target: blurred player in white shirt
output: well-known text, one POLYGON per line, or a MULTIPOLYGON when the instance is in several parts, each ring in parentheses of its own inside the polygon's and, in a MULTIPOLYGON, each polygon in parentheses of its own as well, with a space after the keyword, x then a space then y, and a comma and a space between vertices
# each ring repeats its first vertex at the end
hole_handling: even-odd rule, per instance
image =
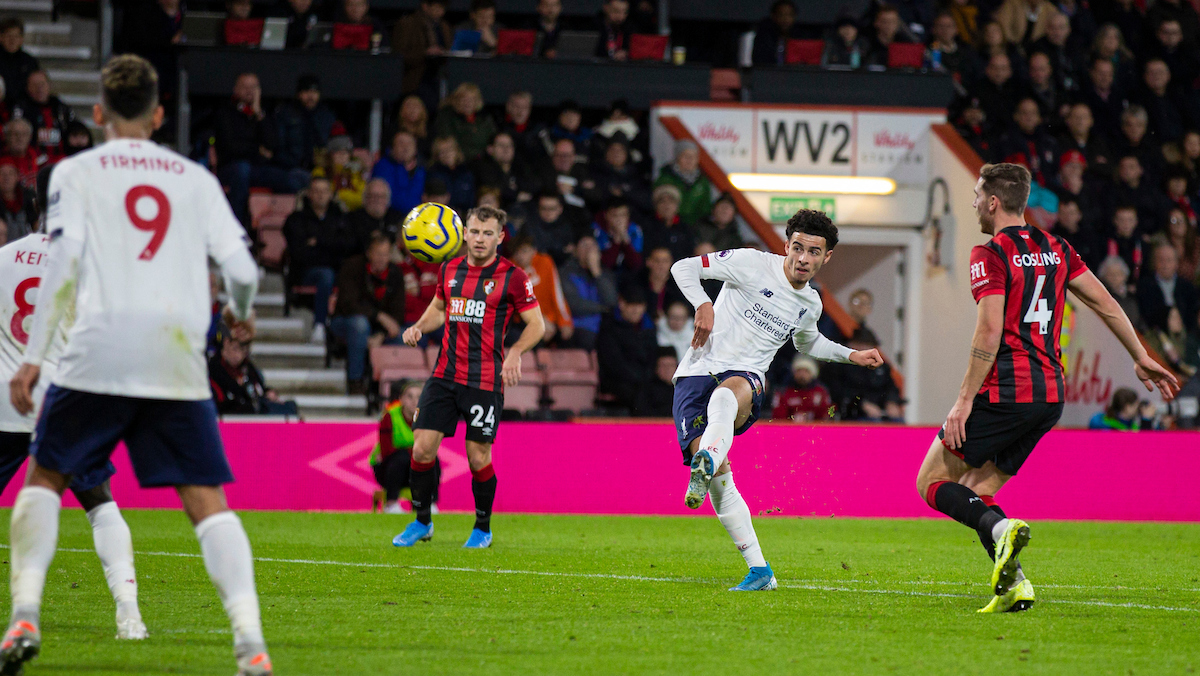
POLYGON ((779 348, 790 338, 800 353, 819 359, 875 368, 884 362, 877 350, 854 351, 828 340, 818 332, 817 323, 823 310, 820 295, 808 283, 829 259, 837 242, 837 229, 823 212, 802 209, 788 221, 786 256, 743 248, 683 259, 672 265, 672 273, 680 289, 696 309, 694 337, 676 372, 673 415, 685 464, 692 468, 684 503, 696 510, 709 494, 715 512, 750 568, 744 580, 730 591, 774 590, 778 583, 760 548, 748 506, 737 490, 727 458, 734 436, 745 432, 756 421, 762 404, 764 374, 779 348), (725 282, 714 306, 700 282, 710 278, 725 282))
POLYGON ((74 306, 75 315, 57 371, 48 389, 31 447, 30 469, 12 513, 12 619, 0 647, 1 673, 15 673, 40 650, 40 609, 46 574, 56 547, 61 495, 72 479, 106 466, 117 442, 124 441, 140 486, 175 486, 197 534, 205 564, 233 626, 234 645, 240 676, 262 676, 272 673, 262 632, 250 545, 239 519, 227 507, 222 485, 234 480, 223 451, 205 369, 204 346, 210 317, 209 258, 221 267, 232 299, 224 314, 232 332, 246 340, 253 336, 252 302, 257 286, 257 268, 248 251, 244 234, 215 178, 206 169, 148 140, 162 120, 155 70, 140 56, 113 57, 102 72, 102 98, 92 114, 107 136, 107 143, 63 160, 52 173, 46 210, 50 249, 23 363, 10 385, 13 407, 22 414, 31 412, 43 362, 63 314, 74 306))
MULTIPOLYGON (((110 463, 92 472, 74 477, 69 487, 84 509, 92 527, 95 547, 117 606, 117 639, 144 639, 148 635, 137 605, 137 591, 130 531, 111 495, 108 482, 115 470, 110 463)), ((39 231, 0 247, 0 378, 7 382, 15 375, 24 358, 25 346, 29 339, 28 330, 48 256, 48 237, 39 231)), ((23 415, 15 410, 8 398, 0 398, 0 490, 4 489, 29 455, 30 441, 45 390, 61 354, 65 337, 65 326, 59 325, 44 360, 43 377, 34 393, 35 409, 31 415, 23 415)), ((45 205, 46 183, 50 169, 45 169, 38 175, 38 204, 45 205)))

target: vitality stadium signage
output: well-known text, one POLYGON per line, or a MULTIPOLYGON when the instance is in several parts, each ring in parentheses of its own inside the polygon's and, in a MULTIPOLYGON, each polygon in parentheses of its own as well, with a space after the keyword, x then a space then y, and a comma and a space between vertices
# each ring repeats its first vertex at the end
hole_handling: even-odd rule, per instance
MULTIPOLYGON (((890 177, 903 187, 924 188, 929 181, 930 124, 945 122, 944 111, 933 109, 843 108, 740 104, 701 104, 665 102, 653 108, 652 117, 667 115, 678 117, 691 134, 728 173, 763 173, 890 177)), ((652 150, 657 164, 669 162, 672 156, 673 140, 660 124, 654 123, 651 128, 652 150)))

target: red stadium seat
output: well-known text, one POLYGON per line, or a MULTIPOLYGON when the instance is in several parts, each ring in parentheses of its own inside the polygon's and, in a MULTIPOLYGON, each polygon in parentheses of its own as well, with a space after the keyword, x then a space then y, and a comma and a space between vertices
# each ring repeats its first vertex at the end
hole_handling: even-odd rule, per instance
POLYGON ((923 45, 919 44, 908 44, 894 43, 888 46, 888 68, 920 68, 924 60, 925 49, 923 45))
POLYGON ((793 39, 786 42, 785 51, 785 63, 791 65, 820 65, 825 46, 824 40, 803 40, 793 39))
POLYGON ((598 383, 598 377, 597 370, 589 354, 585 350, 563 349, 559 350, 543 350, 542 355, 543 362, 546 366, 546 382, 552 384, 584 384, 593 385, 598 383))
POLYGON ((428 345, 425 349, 427 364, 431 370, 436 366, 440 351, 441 341, 439 340, 428 345))
POLYGON ((668 36, 662 35, 655 35, 635 34, 630 36, 629 49, 629 59, 633 61, 644 60, 663 61, 666 52, 668 41, 668 36))
POLYGON ((422 368, 418 369, 414 368, 388 368, 381 371, 375 371, 375 378, 380 384, 380 393, 386 396, 386 391, 391 382, 401 380, 418 380, 424 382, 428 377, 429 373, 428 369, 422 368))
POLYGON ((739 95, 742 85, 740 74, 736 69, 725 69, 715 68, 711 70, 710 81, 710 100, 715 101, 735 101, 740 99, 739 95))
POLYGON ((334 23, 332 33, 332 48, 339 49, 368 50, 370 46, 372 28, 371 24, 358 24, 334 23))
POLYGON ((424 351, 419 348, 400 346, 385 345, 370 349, 370 359, 375 379, 382 380, 381 375, 384 371, 393 370, 420 371, 423 375, 419 377, 427 377, 429 370, 424 351))
POLYGON ((228 19, 224 21, 223 32, 225 45, 236 46, 258 46, 261 42, 265 21, 264 19, 247 19, 243 20, 233 19, 228 19))
MULTIPOLYGON (((549 397, 552 401, 553 409, 566 409, 577 413, 584 410, 595 408, 596 385, 580 384, 551 384, 549 388, 549 397)), ((505 394, 507 404, 507 390, 505 394)))
POLYGON ((533 56, 536 37, 536 30, 499 30, 497 34, 497 44, 496 51, 497 55, 533 56))
MULTIPOLYGON (((539 386, 543 383, 544 379, 543 371, 541 370, 539 361, 535 352, 532 351, 522 354, 522 384, 530 384, 539 386)), ((506 387, 506 396, 508 391, 506 387)))
POLYGON ((287 243, 280 228, 261 228, 257 232, 259 246, 258 261, 265 269, 272 271, 280 271, 283 267, 283 261, 287 248, 287 243))
POLYGON ((540 408, 541 392, 541 386, 526 384, 523 380, 521 384, 504 388, 504 408, 519 411, 523 413, 540 408))
POLYGON ((249 199, 249 210, 251 218, 251 224, 253 229, 268 228, 280 229, 286 219, 296 208, 296 196, 291 194, 251 193, 249 199))

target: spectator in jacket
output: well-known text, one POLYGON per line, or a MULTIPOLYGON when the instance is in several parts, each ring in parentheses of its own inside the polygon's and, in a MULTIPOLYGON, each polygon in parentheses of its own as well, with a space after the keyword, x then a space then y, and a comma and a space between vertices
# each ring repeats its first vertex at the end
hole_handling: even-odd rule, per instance
POLYGON ((978 100, 978 106, 983 111, 985 122, 999 131, 1012 119, 1017 93, 1017 85, 1014 79, 1011 58, 1003 53, 997 53, 989 57, 984 72, 984 78, 976 82, 971 91, 971 98, 978 100))
POLYGON ((39 152, 48 155, 53 162, 65 155, 64 146, 67 126, 76 119, 72 109, 51 93, 51 86, 48 75, 45 70, 36 70, 28 75, 25 96, 12 106, 12 116, 28 119, 34 127, 35 139, 34 145, 39 152))
POLYGON ((1054 185, 1057 177, 1057 166, 1059 155, 1057 142, 1049 135, 1045 129, 1037 101, 1031 97, 1026 97, 1019 100, 1013 115, 1014 126, 999 139, 997 155, 1005 161, 1023 164, 1029 168, 1034 182, 1043 187, 1050 187, 1054 185))
POLYGON ((1123 387, 1115 391, 1108 405, 1104 411, 1096 413, 1089 421, 1088 429, 1097 430, 1124 431, 1139 431, 1141 420, 1138 393, 1131 388, 1123 387))
POLYGON ((1096 269, 1096 274, 1129 318, 1133 326, 1140 331, 1144 331, 1146 327, 1141 317, 1136 296, 1130 290, 1130 268, 1120 256, 1110 255, 1101 262, 1096 269))
POLYGON ((564 100, 560 105, 555 124, 548 129, 545 141, 551 145, 546 150, 552 154, 557 148, 554 143, 563 140, 568 140, 572 142, 575 155, 575 163, 585 163, 588 157, 591 141, 594 134, 593 130, 582 125, 582 109, 576 101, 570 100, 564 100))
POLYGON ((815 361, 804 355, 798 355, 792 359, 791 369, 793 381, 786 387, 775 393, 772 418, 776 420, 788 420, 799 422, 828 421, 832 416, 833 401, 828 389, 817 378, 819 371, 815 361))
POLYGON ((308 40, 310 31, 315 27, 320 18, 312 0, 288 0, 283 6, 279 7, 274 14, 289 21, 285 41, 285 48, 290 50, 304 48, 308 40))
POLYGON ((633 285, 625 285, 620 291, 617 311, 604 316, 596 342, 597 359, 599 368, 599 389, 601 393, 611 395, 614 406, 636 412, 639 391, 643 389, 653 377, 658 351, 655 331, 646 314, 645 291, 633 285))
POLYGON ((642 176, 642 172, 630 162, 629 144, 623 134, 619 134, 609 141, 604 152, 604 159, 593 173, 596 197, 605 199, 620 198, 628 201, 635 213, 646 214, 652 210, 649 188, 642 176))
POLYGON ((974 82, 982 74, 982 66, 978 55, 972 47, 959 39, 958 27, 953 15, 948 12, 942 12, 934 19, 931 32, 933 38, 929 46, 930 51, 940 53, 940 67, 934 67, 951 74, 957 84, 964 87, 974 82))
POLYGON ((597 29, 600 35, 600 39, 597 44, 594 56, 619 61, 628 59, 629 36, 632 31, 627 21, 629 13, 629 0, 604 0, 601 9, 601 14, 597 21, 597 29))
POLYGON ((32 146, 33 134, 32 125, 26 120, 22 118, 14 118, 4 125, 5 151, 3 157, 13 162, 17 168, 21 184, 27 189, 34 189, 38 172, 42 168, 50 164, 49 159, 44 153, 40 153, 32 146))
POLYGON ((693 141, 676 141, 675 150, 675 161, 671 164, 663 167, 655 184, 656 188, 663 185, 671 185, 677 188, 680 194, 680 201, 677 212, 684 225, 691 226, 710 214, 712 207, 712 186, 701 170, 699 163, 699 148, 693 141))
MULTIPOLYGON (((830 364, 825 367, 829 375, 827 381, 835 403, 844 420, 861 420, 878 421, 882 420, 903 421, 903 401, 893 379, 890 365, 886 363, 874 370, 846 368, 845 364, 830 364)), ((869 329, 858 328, 846 346, 855 350, 870 349, 878 347, 878 341, 869 329)))
POLYGON ((248 200, 250 187, 265 187, 277 192, 293 193, 301 191, 308 182, 308 172, 299 168, 287 170, 272 164, 278 137, 270 120, 266 117, 261 102, 261 88, 257 76, 252 73, 243 73, 236 79, 232 99, 219 107, 215 115, 215 147, 219 177, 228 190, 230 204, 245 228, 250 226, 248 200))
POLYGON ((340 15, 337 20, 341 23, 370 27, 369 46, 373 49, 378 48, 384 44, 387 39, 387 32, 383 23, 376 17, 370 14, 369 0, 343 0, 340 15))
POLYGON ((1136 206, 1129 204, 1121 204, 1116 207, 1113 214, 1111 234, 1105 242, 1105 257, 1116 256, 1122 259, 1129 271, 1130 292, 1135 293, 1137 281, 1142 275, 1144 253, 1143 240, 1138 231, 1138 216, 1136 206))
POLYGON ((277 392, 265 383, 262 373, 250 359, 251 342, 236 339, 228 330, 220 330, 217 335, 221 346, 220 351, 209 359, 208 370, 213 399, 219 414, 226 415, 285 414, 296 415, 298 410, 294 401, 282 402, 277 392))
POLYGON ((78 120, 74 120, 67 125, 64 146, 65 155, 70 156, 94 147, 94 139, 90 131, 83 123, 78 120))
POLYGON ((338 276, 338 294, 333 316, 330 322, 330 330, 347 344, 347 373, 348 389, 351 394, 360 394, 366 391, 365 374, 367 348, 385 344, 400 345, 405 302, 404 273, 399 266, 391 262, 392 243, 380 232, 372 236, 364 255, 353 256, 345 261, 338 276))
POLYGON ((322 163, 311 172, 314 177, 324 177, 329 179, 333 185, 335 198, 346 212, 357 210, 362 206, 362 197, 366 182, 358 162, 352 158, 353 144, 349 136, 341 135, 331 138, 325 149, 322 163))
POLYGON ((1200 329, 1195 324, 1200 307, 1200 296, 1192 282, 1178 275, 1178 255, 1170 244, 1162 242, 1152 250, 1152 272, 1142 277, 1137 283, 1137 301, 1142 318, 1151 329, 1166 330, 1168 313, 1173 309, 1177 310, 1183 321, 1185 330, 1191 333, 1200 329))
POLYGON ((722 193, 713 204, 711 213, 696 225, 696 241, 711 243, 716 251, 740 248, 746 246, 740 231, 740 218, 737 213, 732 197, 726 193, 722 193))
POLYGON ((753 65, 781 65, 785 63, 786 42, 791 39, 799 39, 804 36, 800 27, 796 23, 796 8, 793 0, 776 0, 771 6, 769 16, 758 23, 755 30, 752 58, 753 65))
POLYGON ((680 207, 679 190, 670 183, 657 186, 653 194, 654 200, 655 216, 646 229, 647 246, 651 248, 665 247, 670 250, 674 260, 690 256, 695 248, 695 241, 687 225, 683 221, 678 211, 680 207))
POLYGON ((611 311, 617 304, 617 292, 615 274, 601 265, 601 252, 594 238, 588 235, 579 239, 574 248, 574 256, 563 268, 563 291, 573 318, 575 333, 574 342, 577 347, 588 350, 595 350, 597 333, 600 329, 602 317, 611 311))
POLYGON ((396 130, 409 132, 414 138, 417 146, 417 154, 422 157, 428 157, 430 152, 432 139, 429 132, 428 113, 425 103, 417 95, 409 95, 402 100, 397 117, 397 125, 396 130))
POLYGON ((5 242, 12 242, 32 232, 36 227, 38 214, 33 192, 23 187, 20 182, 20 175, 15 163, 9 158, 0 158, 0 217, 3 221, 5 242))
POLYGON ((392 51, 402 55, 404 70, 401 94, 410 94, 422 89, 422 100, 436 100, 437 84, 437 73, 440 63, 436 59, 443 56, 452 44, 451 28, 445 20, 447 0, 422 0, 417 11, 401 19, 392 34, 392 51), (431 92, 423 91, 432 88, 431 92))
POLYGON ((537 17, 527 26, 537 32, 534 45, 534 55, 543 58, 552 59, 557 57, 557 46, 559 35, 562 29, 560 18, 562 10, 562 0, 539 0, 537 6, 537 17))
POLYGON ((474 164, 477 185, 497 188, 500 192, 503 207, 508 207, 518 202, 526 202, 531 199, 533 187, 531 175, 523 161, 516 156, 516 149, 513 137, 506 130, 495 133, 487 146, 485 155, 478 158, 474 164))
POLYGON ((841 13, 837 18, 832 32, 827 39, 822 58, 822 64, 855 68, 860 67, 868 54, 871 47, 864 37, 860 36, 856 20, 849 14, 841 13))
POLYGON ((424 190, 427 170, 418 161, 416 138, 408 131, 401 130, 394 134, 389 153, 381 157, 376 163, 372 171, 372 177, 386 181, 390 188, 392 208, 405 215, 422 202, 421 195, 424 190))
POLYGON ((480 40, 478 45, 474 50, 474 54, 491 55, 495 53, 498 42, 497 31, 504 28, 496 23, 496 7, 495 0, 471 0, 467 20, 456 26, 454 31, 474 31, 480 33, 480 40))
POLYGON ((435 140, 433 146, 434 161, 427 171, 428 180, 437 179, 445 185, 450 195, 449 205, 460 214, 464 214, 475 205, 476 184, 474 175, 464 162, 463 155, 454 136, 442 136, 435 140))
POLYGON ((582 209, 588 201, 595 202, 595 184, 584 164, 576 162, 577 154, 575 143, 568 139, 560 139, 553 143, 553 152, 551 156, 551 169, 547 178, 542 181, 543 184, 552 184, 562 197, 565 204, 582 209))
POLYGON ((644 267, 638 274, 638 285, 646 291, 647 312, 651 319, 656 321, 665 314, 667 308, 673 304, 687 301, 671 275, 670 268, 674 261, 670 250, 666 246, 647 250, 644 267))
POLYGON ((314 178, 308 187, 304 207, 287 218, 283 228, 289 261, 287 283, 292 286, 302 285, 315 287, 313 308, 314 318, 312 343, 325 343, 325 327, 330 297, 335 279, 335 270, 339 269, 343 259, 355 249, 356 238, 346 223, 342 210, 333 201, 332 185, 327 178, 314 178))
POLYGON ((38 60, 23 49, 25 34, 24 21, 15 17, 7 17, 0 21, 0 75, 6 86, 5 100, 10 106, 26 93, 26 83, 29 76, 41 68, 38 60))
POLYGON ((363 207, 349 214, 347 220, 349 228, 355 235, 359 250, 365 250, 374 233, 383 233, 391 242, 396 243, 405 214, 391 207, 391 196, 389 184, 381 178, 374 178, 366 184, 363 196, 363 207))
POLYGON ((1164 158, 1161 151, 1161 144, 1155 143, 1148 133, 1150 120, 1147 110, 1139 104, 1132 103, 1120 114, 1120 137, 1115 145, 1115 157, 1120 158, 1132 155, 1137 158, 1143 172, 1150 183, 1157 184, 1163 175, 1164 167, 1164 158))
POLYGON ((639 390, 634 409, 634 415, 640 417, 669 418, 673 417, 674 383, 673 385, 674 374, 678 367, 678 359, 675 349, 669 346, 665 347, 660 345, 657 349, 653 377, 639 390))
POLYGON ((308 74, 298 77, 295 98, 278 106, 274 115, 274 125, 279 137, 274 163, 285 169, 301 168, 310 171, 314 168, 314 152, 329 142, 336 119, 334 113, 322 102, 319 81, 315 75, 308 74))
POLYGON ((549 191, 540 194, 536 201, 536 213, 527 220, 523 230, 532 240, 539 251, 549 255, 559 264, 566 262, 572 251, 578 236, 576 224, 567 216, 562 198, 557 192, 549 191))
POLYGON ((896 7, 892 5, 884 4, 877 9, 872 24, 872 29, 869 42, 870 50, 866 58, 867 65, 887 66, 889 48, 894 43, 913 43, 918 41, 905 26, 896 7))
MULTIPOLYGON (((410 487, 411 452, 415 441, 412 426, 415 422, 424 382, 418 380, 393 382, 388 390, 389 402, 384 408, 379 425, 379 440, 368 459, 377 483, 382 487, 385 501, 381 511, 385 514, 401 514, 406 512, 399 502, 401 490, 410 487)), ((440 461, 435 459, 435 486, 430 502, 436 505, 441 475, 440 461)))
POLYGON ((434 130, 435 137, 451 136, 456 140, 466 160, 471 161, 480 155, 497 131, 494 121, 490 116, 482 113, 484 105, 482 94, 478 86, 472 83, 461 83, 444 101, 436 119, 434 130))
POLYGON ((602 260, 604 267, 622 273, 631 273, 640 269, 643 263, 644 237, 642 228, 632 221, 628 203, 620 199, 613 199, 608 204, 605 210, 598 219, 593 229, 593 235, 602 253, 602 260))
POLYGON ((1013 44, 1028 47, 1045 35, 1052 17, 1058 13, 1058 9, 1048 0, 1006 0, 995 13, 994 20, 1002 27, 1006 39, 1013 44))
POLYGON ((530 281, 542 312, 545 326, 545 334, 542 341, 543 345, 552 343, 559 339, 565 344, 571 340, 574 334, 574 324, 566 299, 556 265, 550 255, 539 253, 532 239, 527 236, 517 236, 512 245, 512 260, 525 271, 530 281))
MULTIPOLYGON (((516 156, 524 161, 531 170, 542 171, 548 163, 549 157, 543 141, 542 135, 546 133, 545 126, 532 121, 533 97, 529 91, 517 91, 509 95, 505 105, 505 114, 501 130, 507 132, 513 138, 516 149, 516 156)), ((560 2, 560 0, 548 0, 554 2, 560 2)))
POLYGON ((1113 169, 1113 160, 1111 146, 1101 130, 1095 128, 1093 112, 1086 103, 1074 103, 1069 108, 1065 121, 1066 131, 1058 137, 1059 150, 1065 155, 1069 150, 1074 150, 1082 154, 1087 169, 1092 177, 1103 178, 1111 176, 1113 169))
POLYGON ((694 336, 694 326, 693 313, 690 306, 686 301, 676 301, 669 305, 665 312, 661 314, 656 322, 656 335, 659 346, 671 347, 680 358, 686 353, 694 336))

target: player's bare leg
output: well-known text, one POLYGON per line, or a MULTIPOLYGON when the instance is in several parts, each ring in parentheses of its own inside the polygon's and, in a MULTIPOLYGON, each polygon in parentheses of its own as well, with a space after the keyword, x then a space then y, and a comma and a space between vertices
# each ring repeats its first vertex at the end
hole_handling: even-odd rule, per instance
POLYGON ((109 483, 105 483, 85 491, 73 490, 75 496, 85 511, 92 530, 95 548, 102 565, 107 582, 116 604, 117 639, 141 640, 147 638, 148 633, 138 608, 136 576, 131 536, 129 528, 111 494, 109 483))
POLYGON ((239 668, 239 676, 269 676, 272 670, 262 631, 259 601, 255 585, 253 562, 250 543, 239 518, 228 508, 223 489, 218 486, 178 486, 177 490, 183 504, 184 510, 194 526, 207 572, 217 590, 233 629, 234 646, 239 668))
POLYGON ((698 450, 694 449, 690 479, 685 497, 685 504, 692 509, 699 508, 708 492, 713 477, 722 466, 730 450, 735 430, 749 418, 753 404, 753 388, 745 378, 734 375, 722 382, 710 395, 705 418, 705 430, 698 443, 698 450))
POLYGON ((476 521, 471 534, 464 545, 465 548, 488 548, 492 542, 490 523, 496 491, 497 480, 492 466, 491 443, 476 442, 468 440, 465 444, 472 476, 472 491, 475 503, 476 521))
POLYGON ((438 480, 435 468, 438 449, 444 436, 442 433, 428 429, 415 429, 414 434, 414 445, 412 450, 410 480, 411 499, 415 520, 402 532, 393 538, 393 545, 399 547, 410 547, 421 541, 428 541, 433 537, 432 510, 432 498, 438 480))
POLYGON ((40 650, 40 611, 46 575, 56 550, 62 494, 69 482, 69 477, 41 467, 31 457, 24 486, 17 496, 11 517, 11 574, 12 614, 8 628, 0 644, 0 674, 19 674, 24 663, 36 657, 40 650))
POLYGON ((935 437, 918 473, 917 490, 931 507, 976 530, 981 540, 985 542, 989 539, 996 545, 991 583, 995 596, 1004 596, 1020 583, 1018 553, 1029 541, 1029 527, 1024 521, 1003 517, 1003 512, 992 508, 972 487, 985 491, 984 495, 991 496, 1010 478, 988 463, 976 471, 946 448, 940 439, 935 437))

